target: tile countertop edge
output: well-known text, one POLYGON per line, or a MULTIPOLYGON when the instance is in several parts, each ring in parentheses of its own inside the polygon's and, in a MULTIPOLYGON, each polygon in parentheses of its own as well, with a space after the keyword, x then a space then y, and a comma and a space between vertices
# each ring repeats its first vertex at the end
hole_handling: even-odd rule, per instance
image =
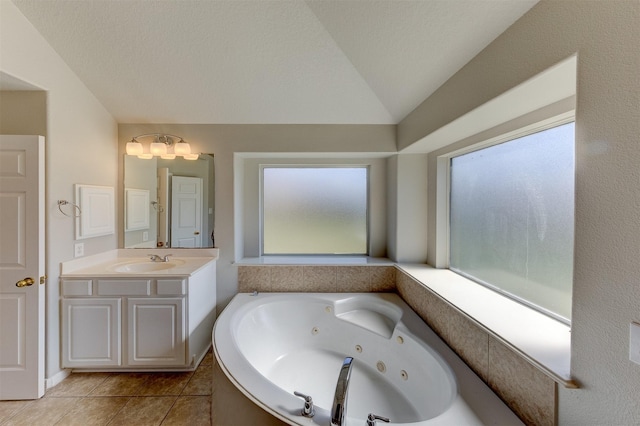
POLYGON ((569 326, 527 307, 446 269, 438 269, 422 264, 397 264, 398 268, 415 279, 500 341, 518 353, 533 365, 555 381, 568 388, 578 388, 577 383, 570 377, 571 338, 569 326))

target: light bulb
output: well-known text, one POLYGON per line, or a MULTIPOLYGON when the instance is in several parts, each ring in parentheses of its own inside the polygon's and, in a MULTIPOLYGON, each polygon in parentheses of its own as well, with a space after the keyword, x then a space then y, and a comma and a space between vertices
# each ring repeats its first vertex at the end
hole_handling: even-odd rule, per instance
POLYGON ((166 144, 158 142, 155 142, 150 144, 150 153, 155 156, 159 156, 167 154, 167 148, 166 144))
POLYGON ((143 145, 135 140, 132 140, 126 144, 126 153, 129 155, 138 155, 143 154, 143 145))
POLYGON ((174 145, 174 151, 176 155, 180 155, 182 156, 187 155, 191 153, 191 149, 189 144, 183 141, 180 141, 174 145))

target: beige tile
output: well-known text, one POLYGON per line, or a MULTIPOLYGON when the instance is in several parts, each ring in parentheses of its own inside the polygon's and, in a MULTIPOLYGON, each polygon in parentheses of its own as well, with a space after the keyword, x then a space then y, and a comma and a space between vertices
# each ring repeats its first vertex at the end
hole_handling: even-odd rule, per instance
POLYGON ((73 409, 60 420, 56 424, 56 426, 82 426, 105 425, 123 408, 131 397, 87 397, 77 402, 73 409))
POLYGON ((551 379, 506 346, 491 336, 489 342, 489 385, 527 425, 552 426, 556 424, 556 414, 557 384, 551 379))
POLYGON ((369 267, 371 271, 370 273, 371 291, 376 292, 391 292, 396 291, 396 281, 397 269, 392 266, 375 266, 373 267, 369 267))
POLYGON ((7 420, 17 413, 27 405, 33 401, 0 401, 0 424, 7 420))
POLYGON ((273 266, 271 269, 271 291, 276 292, 293 292, 298 291, 302 288, 304 276, 303 271, 303 266, 273 266))
POLYGON ((198 396, 207 395, 211 395, 212 391, 212 386, 213 374, 212 370, 213 364, 201 364, 195 372, 182 392, 182 395, 200 395, 198 396))
POLYGON ((488 361, 488 334, 474 323, 417 281, 400 271, 398 275, 398 291, 403 298, 434 331, 444 339, 447 343, 483 380, 487 381, 488 361))
POLYGON ((211 396, 182 396, 178 398, 162 423, 163 426, 180 426, 184 425, 195 426, 207 426, 211 425, 211 418, 210 414, 211 406, 211 396))
POLYGON ((108 377, 89 394, 92 396, 134 396, 138 395, 143 385, 153 373, 114 373, 108 377))
POLYGON ((46 397, 86 396, 109 377, 112 373, 72 373, 59 384, 47 390, 46 397))
POLYGON ((463 315, 459 313, 452 308, 450 312, 452 312, 448 319, 445 330, 445 339, 451 348, 486 382, 488 380, 489 346, 489 334, 463 315))
POLYGON ((126 404, 108 424, 113 426, 120 425, 143 426, 153 426, 160 425, 173 405, 177 398, 173 396, 153 396, 145 397, 131 397, 126 404))
POLYGON ((71 410, 74 406, 82 398, 76 397, 70 397, 68 398, 43 398, 32 401, 16 414, 4 423, 1 424, 4 426, 30 426, 39 425, 37 426, 53 425, 71 410))
POLYGON ((368 292, 371 290, 370 279, 370 267, 364 266, 340 266, 336 268, 336 288, 338 292, 368 292))
POLYGON ((271 292, 271 281, 270 276, 271 266, 238 266, 238 284, 239 292, 244 293, 250 293, 254 291, 265 292, 271 292))
POLYGON ((427 290, 419 283, 409 276, 402 272, 398 274, 397 281, 397 291, 405 302, 424 320, 429 323, 427 304, 427 290))
POLYGON ((304 266, 304 283, 301 291, 318 292, 336 292, 336 267, 330 266, 304 266))
POLYGON ((211 346, 208 351, 200 363, 198 368, 203 365, 209 365, 213 363, 213 352, 211 346))
POLYGON ((193 375, 193 372, 158 372, 150 376, 143 384, 137 394, 142 396, 157 395, 180 395, 183 390, 193 375))

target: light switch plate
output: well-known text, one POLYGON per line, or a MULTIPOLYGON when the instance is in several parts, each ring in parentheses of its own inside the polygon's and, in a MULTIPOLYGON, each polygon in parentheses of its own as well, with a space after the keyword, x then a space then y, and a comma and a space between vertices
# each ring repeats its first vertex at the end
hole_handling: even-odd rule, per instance
POLYGON ((630 335, 629 354, 630 360, 640 365, 640 324, 633 322, 630 325, 630 335))

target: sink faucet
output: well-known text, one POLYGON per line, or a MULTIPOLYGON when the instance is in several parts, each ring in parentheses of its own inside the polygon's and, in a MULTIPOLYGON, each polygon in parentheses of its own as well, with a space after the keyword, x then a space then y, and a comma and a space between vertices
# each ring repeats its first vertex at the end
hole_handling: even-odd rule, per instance
POLYGON ((331 426, 344 426, 346 417, 346 409, 348 386, 349 386, 351 370, 353 359, 352 357, 346 357, 343 362, 342 366, 340 370, 335 392, 334 399, 331 411, 331 426))
POLYGON ((169 260, 169 256, 172 256, 172 254, 168 254, 163 257, 161 257, 155 254, 151 255, 147 255, 150 256, 150 260, 153 262, 168 262, 169 260))

